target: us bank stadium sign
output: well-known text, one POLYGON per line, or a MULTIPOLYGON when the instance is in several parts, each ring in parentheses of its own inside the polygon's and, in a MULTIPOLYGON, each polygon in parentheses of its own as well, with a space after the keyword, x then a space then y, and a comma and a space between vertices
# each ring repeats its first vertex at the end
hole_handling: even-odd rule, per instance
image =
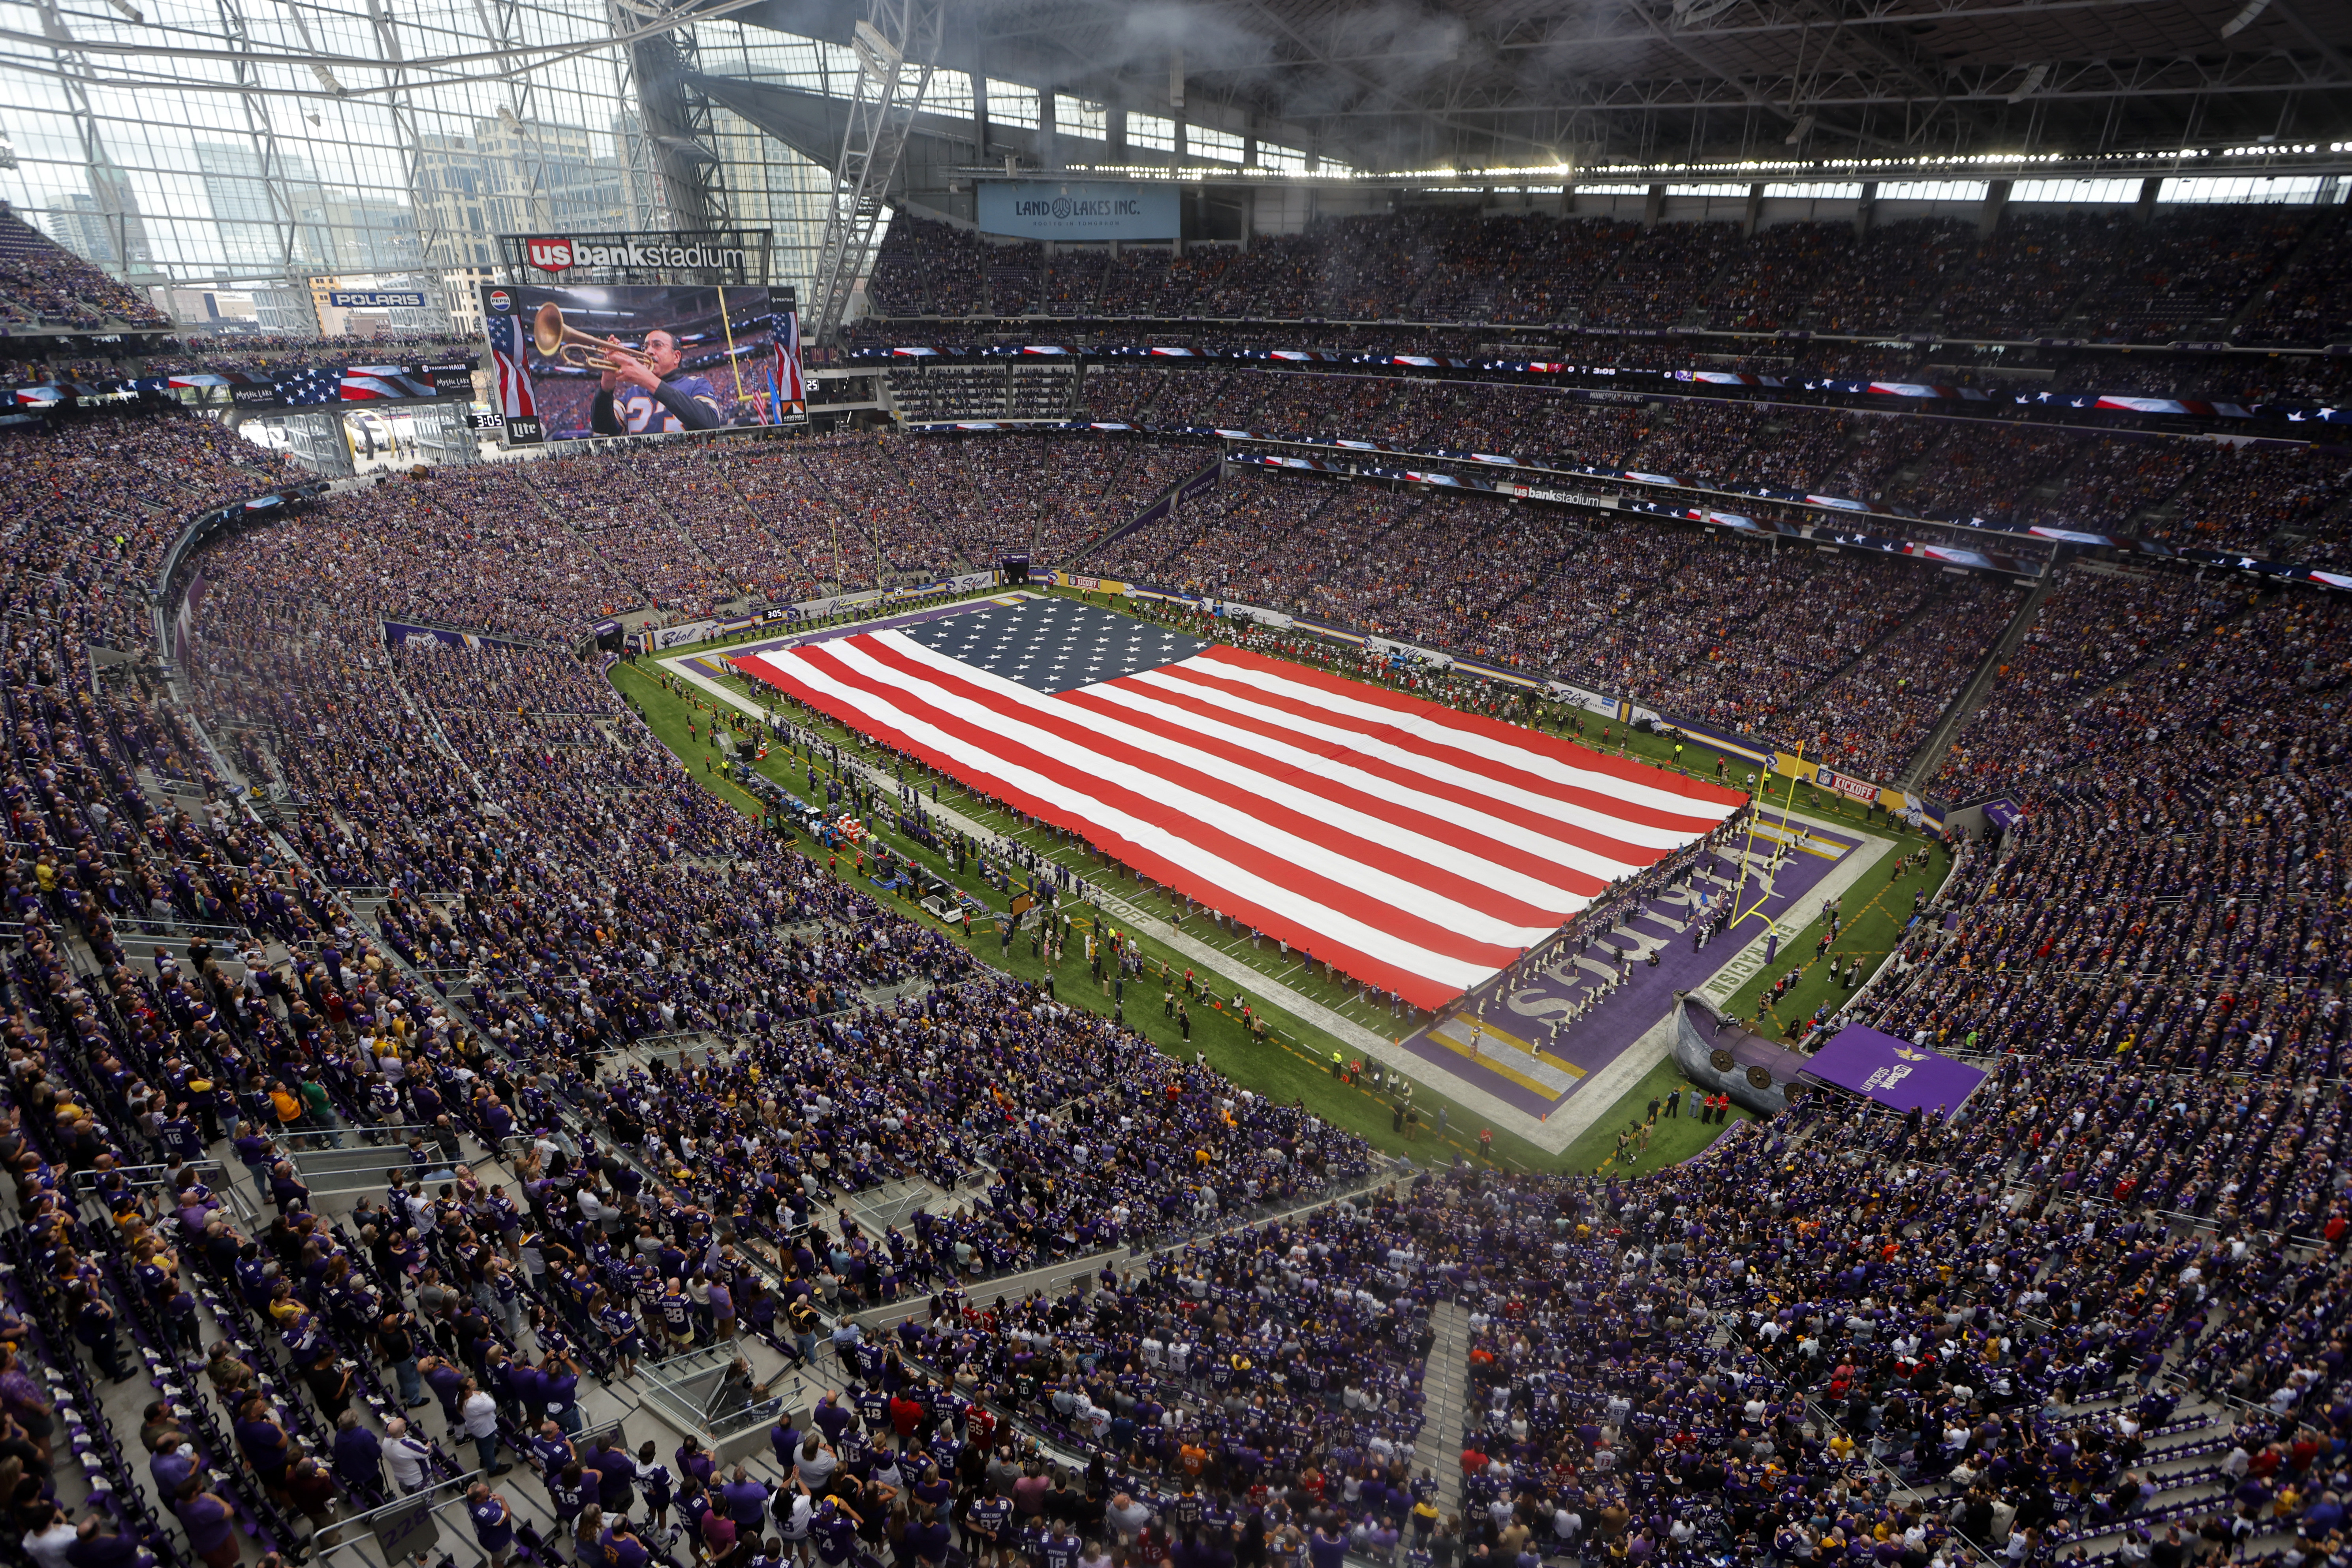
POLYGON ((734 283, 755 284, 766 282, 772 237, 768 230, 704 230, 670 233, 542 234, 501 236, 500 242, 511 281, 734 283))
POLYGON ((1614 510, 1621 507, 1620 497, 1517 484, 1506 484, 1496 487, 1503 494, 1523 500, 1530 500, 1614 510))

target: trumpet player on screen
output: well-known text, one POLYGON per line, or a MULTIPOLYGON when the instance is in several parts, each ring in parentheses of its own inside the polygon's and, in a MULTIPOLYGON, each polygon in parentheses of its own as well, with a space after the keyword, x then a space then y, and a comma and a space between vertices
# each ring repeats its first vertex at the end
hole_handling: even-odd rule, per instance
POLYGON ((593 434, 611 436, 662 433, 718 428, 724 423, 719 395, 709 381, 701 375, 680 374, 681 352, 674 332, 656 328, 646 333, 641 349, 631 349, 615 338, 607 338, 599 390, 591 407, 590 426, 593 434))

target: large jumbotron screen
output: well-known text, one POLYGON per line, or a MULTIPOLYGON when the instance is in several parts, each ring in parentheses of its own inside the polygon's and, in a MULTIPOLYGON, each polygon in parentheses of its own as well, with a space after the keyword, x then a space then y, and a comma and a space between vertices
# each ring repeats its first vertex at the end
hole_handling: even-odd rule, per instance
POLYGON ((509 442, 664 434, 798 420, 805 411, 793 291, 746 286, 553 286, 501 284, 483 287, 484 319, 498 413, 504 418, 509 442))

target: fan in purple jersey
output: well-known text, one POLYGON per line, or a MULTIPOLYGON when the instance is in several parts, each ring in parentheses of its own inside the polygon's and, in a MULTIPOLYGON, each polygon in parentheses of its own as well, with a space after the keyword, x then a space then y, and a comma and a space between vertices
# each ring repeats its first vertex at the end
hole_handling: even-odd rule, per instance
POLYGON ((613 365, 603 372, 591 411, 590 428, 597 435, 663 434, 717 428, 725 422, 718 392, 705 376, 681 374, 681 352, 676 334, 667 330, 656 329, 646 333, 642 350, 629 350, 615 338, 606 340, 613 365))

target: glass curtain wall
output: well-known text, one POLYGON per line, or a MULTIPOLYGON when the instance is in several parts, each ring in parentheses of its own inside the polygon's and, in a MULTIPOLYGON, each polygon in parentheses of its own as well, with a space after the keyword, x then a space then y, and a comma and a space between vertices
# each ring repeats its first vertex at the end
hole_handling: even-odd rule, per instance
MULTIPOLYGON (((832 185, 830 170, 720 106, 712 105, 711 120, 720 173, 733 220, 741 227, 772 231, 771 283, 794 289, 804 308, 811 297, 832 185)), ((694 37, 700 68, 708 73, 795 88, 811 93, 844 99, 855 96, 858 62, 847 47, 724 20, 697 23, 694 37)), ((924 101, 937 112, 971 113, 970 78, 962 72, 936 70, 924 101)))
POLYGON ((498 232, 632 227, 656 199, 634 149, 625 60, 603 5, 551 5, 511 0, 142 0, 142 24, 97 0, 0 0, 0 27, 58 43, 0 42, 0 125, 17 147, 17 168, 0 172, 0 194, 52 237, 134 282, 293 288, 299 279, 488 265, 498 232), (409 66, 400 73, 341 64, 260 63, 249 52, 383 59, 394 53, 409 66), (177 55, 108 53, 119 44, 164 45, 177 55))
MULTIPOLYGON (((100 0, 0 0, 0 24, 18 37, 65 36, 58 46, 0 41, 0 131, 16 143, 17 167, 0 171, 0 195, 58 241, 135 283, 253 290, 264 329, 315 331, 315 279, 452 272, 494 266, 496 235, 669 227, 636 126, 626 51, 607 41, 645 15, 632 5, 526 0, 141 0, 142 24, 100 0), (407 67, 400 75, 340 63, 396 53, 407 67), (106 46, 135 43, 183 50, 175 55, 108 53, 106 46), (238 58, 254 53, 329 57, 317 66, 238 58)), ((732 223, 774 232, 774 281, 809 295, 831 181, 828 169, 715 104, 709 121, 722 195, 732 223)), ((848 47, 720 19, 692 25, 699 69, 777 81, 835 98, 853 95, 858 62, 848 47)), ((925 101, 938 112, 970 115, 974 84, 962 71, 938 70, 925 101)))

